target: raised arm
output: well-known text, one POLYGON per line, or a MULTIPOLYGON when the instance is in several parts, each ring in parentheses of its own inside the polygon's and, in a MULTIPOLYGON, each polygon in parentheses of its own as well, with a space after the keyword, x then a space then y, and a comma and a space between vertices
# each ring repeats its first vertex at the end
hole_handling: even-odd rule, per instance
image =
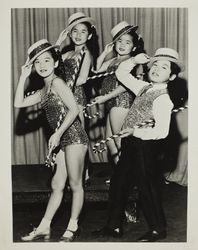
POLYGON ((64 40, 67 38, 69 31, 66 29, 62 31, 59 36, 55 44, 56 45, 61 47, 61 45, 62 45, 64 40))
POLYGON ((104 50, 98 58, 97 57, 96 71, 93 72, 98 73, 100 73, 106 71, 108 67, 112 61, 112 59, 109 60, 105 62, 105 59, 108 54, 113 50, 113 45, 114 44, 110 43, 106 45, 104 50))
POLYGON ((31 106, 36 104, 40 102, 41 100, 40 94, 37 92, 34 94, 25 98, 24 97, 24 86, 26 81, 30 74, 32 69, 32 65, 31 65, 26 64, 22 66, 21 74, 19 80, 15 95, 14 104, 15 107, 17 108, 21 108, 31 106))
POLYGON ((130 73, 133 68, 138 64, 143 64, 147 62, 149 62, 148 56, 147 55, 142 53, 143 54, 140 54, 135 57, 130 58, 120 64, 118 68, 115 73, 118 80, 126 87, 130 90, 136 95, 137 95, 142 88, 149 83, 146 82, 141 80, 138 80, 130 73))

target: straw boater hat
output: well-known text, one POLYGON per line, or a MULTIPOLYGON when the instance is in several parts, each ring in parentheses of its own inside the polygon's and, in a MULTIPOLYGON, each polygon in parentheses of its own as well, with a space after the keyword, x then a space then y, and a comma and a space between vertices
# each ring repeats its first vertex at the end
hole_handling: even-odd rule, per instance
POLYGON ((40 55, 46 51, 52 49, 50 48, 55 48, 59 46, 50 44, 48 40, 46 39, 42 39, 38 41, 32 45, 30 47, 28 50, 28 58, 26 62, 26 64, 32 64, 35 59, 40 55))
POLYGON ((88 22, 92 25, 95 25, 95 21, 90 17, 86 16, 85 14, 81 12, 79 12, 72 14, 68 19, 68 23, 67 30, 71 31, 74 26, 80 23, 84 22, 88 22))
POLYGON ((113 38, 113 42, 115 42, 117 40, 123 35, 127 33, 132 30, 133 31, 135 32, 138 28, 138 26, 134 26, 129 24, 125 21, 122 21, 112 28, 111 33, 111 34, 113 38))
POLYGON ((184 71, 184 66, 180 60, 179 59, 179 55, 177 51, 173 49, 169 48, 160 48, 156 50, 154 57, 151 57, 148 66, 151 67, 154 62, 160 60, 167 60, 174 63, 179 67, 181 71, 184 71))

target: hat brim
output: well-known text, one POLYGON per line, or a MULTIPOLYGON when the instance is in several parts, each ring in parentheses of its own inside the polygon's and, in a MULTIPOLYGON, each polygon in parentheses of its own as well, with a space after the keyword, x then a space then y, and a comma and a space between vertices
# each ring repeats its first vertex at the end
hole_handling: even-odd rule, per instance
POLYGON ((53 48, 59 48, 59 46, 57 45, 54 45, 50 46, 37 53, 35 56, 30 59, 28 58, 30 60, 25 61, 27 62, 25 63, 29 65, 33 63, 35 59, 43 53, 53 48))
POLYGON ((119 37, 118 35, 115 39, 113 37, 113 42, 115 42, 123 35, 131 31, 135 32, 138 28, 138 26, 133 26, 129 27, 126 31, 125 29, 120 35, 119 33, 119 37))
POLYGON ((83 18, 82 18, 73 22, 73 23, 67 26, 66 30, 68 30, 70 32, 74 26, 80 23, 87 22, 91 24, 91 25, 95 25, 95 21, 91 18, 89 17, 85 17, 83 18))
POLYGON ((182 73, 185 69, 185 67, 182 62, 173 58, 160 56, 158 57, 152 57, 150 58, 150 62, 147 64, 150 69, 151 67, 155 61, 160 61, 167 60, 174 63, 180 68, 180 69, 182 73))

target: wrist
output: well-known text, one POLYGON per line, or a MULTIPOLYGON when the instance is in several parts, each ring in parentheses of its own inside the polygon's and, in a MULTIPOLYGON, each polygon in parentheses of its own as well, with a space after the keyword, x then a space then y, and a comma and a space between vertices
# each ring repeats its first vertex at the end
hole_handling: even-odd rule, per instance
POLYGON ((133 57, 132 56, 131 61, 134 65, 138 65, 137 64, 135 57, 133 57))
POLYGON ((56 135, 60 138, 62 135, 62 133, 59 128, 55 133, 56 133, 56 135))
POLYGON ((60 47, 60 46, 62 42, 58 39, 59 40, 57 40, 55 45, 60 47))
POLYGON ((20 80, 25 82, 28 77, 29 76, 25 75, 21 74, 20 77, 19 81, 20 80))

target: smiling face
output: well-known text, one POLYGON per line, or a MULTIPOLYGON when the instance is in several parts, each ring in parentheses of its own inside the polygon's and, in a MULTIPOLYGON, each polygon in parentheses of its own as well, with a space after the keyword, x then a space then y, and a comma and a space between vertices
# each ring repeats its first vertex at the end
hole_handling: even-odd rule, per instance
POLYGON ((75 45, 80 46, 80 45, 84 45, 87 42, 89 34, 88 29, 86 25, 82 23, 80 23, 76 25, 72 28, 71 34, 70 32, 70 36, 75 45))
POLYGON ((53 58, 50 52, 48 50, 37 57, 34 62, 34 66, 36 71, 41 77, 45 78, 49 76, 53 73, 54 73, 55 63, 53 58))
POLYGON ((121 36, 115 43, 115 48, 116 52, 120 55, 129 55, 131 52, 134 45, 133 46, 132 36, 128 34, 125 34, 121 36))
POLYGON ((155 61, 152 65, 149 72, 149 80, 154 83, 167 83, 172 78, 171 75, 171 65, 170 61, 165 60, 161 60, 159 61, 155 61))

